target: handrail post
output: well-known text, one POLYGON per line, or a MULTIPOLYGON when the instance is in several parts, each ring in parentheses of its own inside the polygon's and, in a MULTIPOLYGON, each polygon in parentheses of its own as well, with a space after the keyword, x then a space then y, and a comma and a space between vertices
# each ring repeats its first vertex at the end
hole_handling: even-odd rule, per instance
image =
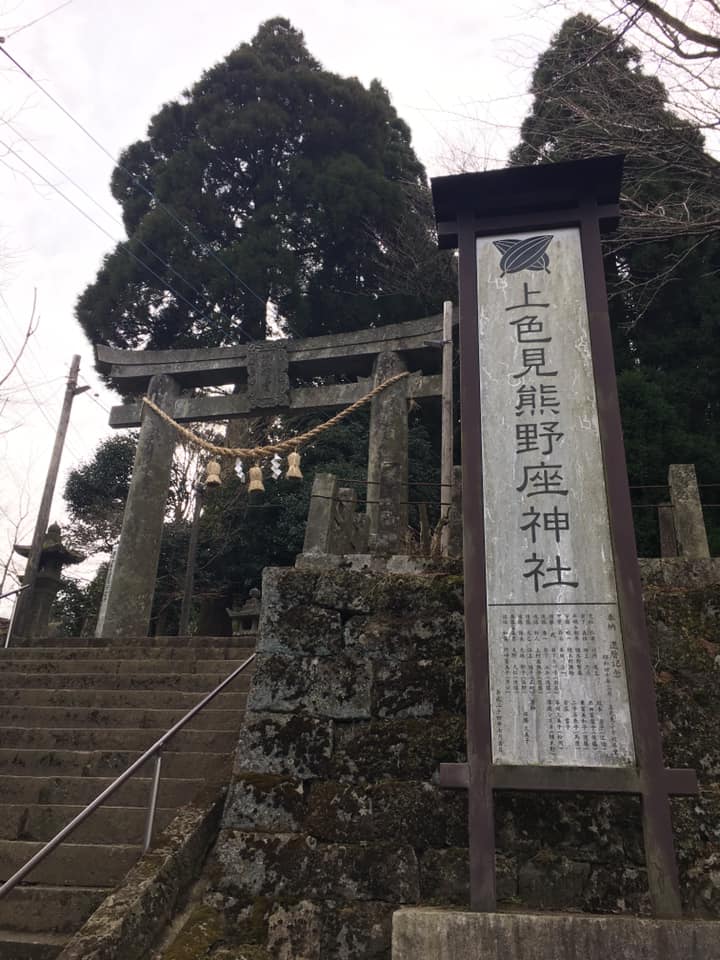
POLYGON ((146 821, 143 842, 143 854, 147 853, 151 844, 158 796, 162 761, 162 753, 157 753, 154 759, 154 769, 146 821))

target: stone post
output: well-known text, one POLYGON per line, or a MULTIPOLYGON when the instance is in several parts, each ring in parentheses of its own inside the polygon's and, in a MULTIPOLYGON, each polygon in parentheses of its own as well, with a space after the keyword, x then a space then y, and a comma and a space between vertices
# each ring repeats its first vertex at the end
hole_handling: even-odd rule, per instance
POLYGON ((330 549, 331 553, 343 555, 355 553, 355 518, 357 506, 357 493, 353 488, 342 487, 337 490, 337 496, 333 506, 333 521, 330 549))
POLYGON ((677 557, 678 553, 674 519, 672 504, 660 504, 658 507, 658 519, 660 546, 660 558, 666 558, 677 557))
MULTIPOLYGON (((143 412, 141 428, 117 552, 113 568, 102 632, 103 637, 147 636, 153 599, 172 462, 177 436, 175 430, 146 407, 143 412)), ((154 375, 149 382, 148 395, 162 408, 170 413, 179 392, 178 383, 169 375, 154 375)))
POLYGON ((709 558, 710 554, 694 464, 671 464, 669 468, 668 480, 674 515, 675 531, 679 556, 691 559, 709 558))
POLYGON ((366 528, 366 516, 357 514, 357 495, 354 489, 343 487, 338 489, 336 476, 329 474, 317 474, 313 483, 303 550, 303 555, 342 555, 366 552, 367 533, 366 528))
POLYGON ((321 555, 330 553, 333 510, 337 487, 337 481, 335 476, 331 474, 316 474, 313 483, 310 500, 303 549, 303 554, 321 555))
MULTIPOLYGON (((389 555, 405 553, 408 522, 408 427, 407 408, 408 388, 407 377, 384 391, 372 401, 369 437, 367 502, 367 514, 369 518, 369 551, 374 554, 389 555)), ((385 352, 378 355, 374 365, 373 380, 376 385, 405 370, 405 364, 396 353, 385 352)))

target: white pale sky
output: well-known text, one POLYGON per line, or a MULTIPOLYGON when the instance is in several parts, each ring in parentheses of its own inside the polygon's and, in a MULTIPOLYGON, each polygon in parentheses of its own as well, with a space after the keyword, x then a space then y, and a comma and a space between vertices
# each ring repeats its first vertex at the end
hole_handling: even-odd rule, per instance
MULTIPOLYGON (((127 145, 144 136, 150 117, 238 44, 251 39, 261 21, 282 14, 304 33, 309 49, 328 69, 369 82, 376 77, 387 87, 398 112, 412 128, 414 146, 431 176, 454 171, 471 153, 476 169, 502 166, 531 100, 525 94, 534 62, 563 18, 563 10, 546 8, 542 0, 456 0, 446 4, 424 0, 256 0, 252 4, 238 0, 68 0, 0 0, 0 36, 7 38, 3 47, 115 156, 127 145)), ((102 257, 123 235, 108 187, 113 163, 6 58, 0 55, 0 378, 9 366, 8 354, 19 346, 36 290, 40 325, 16 371, 4 387, 10 399, 0 414, 0 577, 14 537, 8 521, 28 512, 19 534, 22 542, 29 542, 51 450, 69 363, 74 352, 81 355, 81 383, 90 382, 94 390, 76 398, 51 519, 63 520, 62 490, 68 470, 91 457, 99 438, 109 433, 106 410, 116 399, 97 383, 91 347, 73 317, 74 300, 94 277, 102 257), (113 236, 111 241, 41 179, 46 178, 93 217, 113 236), (112 216, 103 212, 69 182, 73 179, 112 216)), ((599 0, 583 4, 592 12, 599 0)))

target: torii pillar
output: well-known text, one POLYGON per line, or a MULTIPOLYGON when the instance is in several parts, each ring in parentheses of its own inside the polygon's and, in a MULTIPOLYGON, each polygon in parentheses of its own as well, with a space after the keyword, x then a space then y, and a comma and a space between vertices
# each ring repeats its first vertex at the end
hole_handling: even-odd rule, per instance
MULTIPOLYGON (((151 410, 144 408, 131 481, 115 561, 111 569, 106 612, 100 635, 107 638, 116 638, 148 635, 174 450, 177 438, 173 427, 162 420, 151 410)), ((161 408, 172 415, 175 400, 179 394, 179 384, 170 375, 154 375, 149 382, 147 394, 161 408)))
MULTIPOLYGON (((406 377, 389 387, 371 401, 367 482, 367 513, 369 520, 369 553, 388 555, 405 553, 408 524, 408 381, 406 377)), ((382 352, 376 359, 373 372, 373 387, 406 370, 406 365, 396 352, 382 352)))

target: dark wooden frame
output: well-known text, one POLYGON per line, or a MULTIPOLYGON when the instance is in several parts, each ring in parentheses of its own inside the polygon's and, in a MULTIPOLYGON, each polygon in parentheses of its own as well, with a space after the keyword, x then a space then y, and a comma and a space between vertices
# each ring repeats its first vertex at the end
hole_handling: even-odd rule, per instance
POLYGON ((458 247, 462 440, 467 716, 467 763, 440 765, 440 785, 469 790, 470 908, 486 912, 496 909, 493 790, 508 790, 631 793, 640 795, 648 880, 655 915, 667 917, 681 916, 679 881, 673 841, 669 796, 698 793, 695 771, 664 768, 622 436, 601 247, 600 221, 616 219, 622 161, 621 157, 445 178, 432 181, 441 247, 458 247), (579 227, 601 442, 637 765, 629 768, 597 768, 493 765, 492 759, 481 428, 480 361, 476 238, 483 235, 560 227, 579 227), (508 207, 502 212, 503 188, 508 207))

